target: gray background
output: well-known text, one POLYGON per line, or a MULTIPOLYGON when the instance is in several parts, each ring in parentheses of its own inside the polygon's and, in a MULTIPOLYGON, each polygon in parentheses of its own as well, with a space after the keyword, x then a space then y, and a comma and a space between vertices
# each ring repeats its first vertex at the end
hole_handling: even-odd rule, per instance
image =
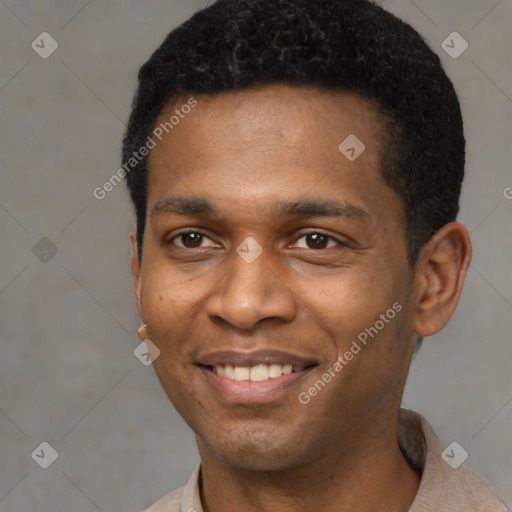
MULTIPOLYGON (((0 510, 9 512, 138 511, 184 482, 198 459, 192 434, 175 413, 160 388, 151 367, 144 367, 134 356, 138 321, 132 299, 128 238, 134 220, 124 185, 120 185, 100 202, 91 195, 94 188, 102 185, 118 168, 120 144, 139 67, 170 30, 206 4, 201 0, 117 0, 0 1, 0 151, 1 157, 0 214, 1 249, 0 292, 0 510), (30 454, 44 440, 57 450, 59 457, 47 470, 37 466, 30 454), (59 48, 47 59, 40 58, 30 44, 44 30, 58 40, 59 48), (57 247, 57 254, 43 256, 44 245, 33 246, 45 236, 57 247)), ((429 417, 445 446, 456 440, 470 455, 465 464, 483 474, 512 504, 512 384, 511 377, 512 279, 510 268, 512 249, 512 202, 503 192, 512 185, 512 59, 512 2, 508 0, 386 0, 381 3, 417 28, 440 55, 460 95, 466 124, 468 163, 460 218, 471 231, 475 252, 462 301, 452 321, 441 334, 427 340, 413 364, 403 403, 429 417), (455 30, 469 42, 469 49, 456 60, 447 55, 440 44, 455 30)))

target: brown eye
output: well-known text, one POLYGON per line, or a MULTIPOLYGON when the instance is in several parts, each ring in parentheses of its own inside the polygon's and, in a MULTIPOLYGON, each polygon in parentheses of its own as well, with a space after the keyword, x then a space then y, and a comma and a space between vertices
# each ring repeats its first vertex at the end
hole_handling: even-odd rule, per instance
POLYGON ((328 241, 328 237, 324 235, 320 234, 308 234, 310 235, 306 235, 306 242, 310 248, 317 249, 323 249, 327 247, 328 241))
POLYGON ((203 235, 196 233, 186 233, 179 236, 178 239, 180 239, 184 247, 189 248, 195 248, 200 246, 202 241, 203 235))
POLYGON ((170 245, 175 245, 180 248, 191 249, 203 247, 214 246, 216 245, 211 239, 204 234, 200 232, 196 231, 190 231, 179 234, 172 238, 169 242, 170 245), (208 241, 212 243, 209 245, 205 245, 208 241))
POLYGON ((328 235, 317 232, 313 232, 315 233, 310 233, 303 236, 296 243, 302 248, 321 250, 340 245, 334 238, 328 235), (304 243, 300 243, 303 239, 304 243))

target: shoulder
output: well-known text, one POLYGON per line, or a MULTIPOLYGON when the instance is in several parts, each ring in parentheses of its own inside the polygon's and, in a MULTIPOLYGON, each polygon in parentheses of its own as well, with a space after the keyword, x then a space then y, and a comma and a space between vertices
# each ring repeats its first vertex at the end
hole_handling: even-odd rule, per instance
POLYGON ((163 498, 144 511, 145 512, 180 512, 180 510, 184 488, 185 487, 180 487, 167 495, 163 498))
POLYGON ((496 489, 493 488, 489 482, 479 475, 466 468, 461 467, 456 470, 452 470, 452 478, 447 479, 446 491, 446 495, 455 498, 459 506, 463 503, 467 510, 491 512, 507 512, 507 507, 501 499, 496 489))
POLYGON ((436 478, 426 481, 422 479, 420 490, 409 512, 429 512, 433 511, 456 512, 463 510, 467 512, 509 512, 507 506, 500 498, 497 492, 485 479, 468 469, 461 467, 451 473, 445 473, 436 478))
POLYGON ((414 462, 413 466, 422 476, 419 490, 415 500, 409 512, 426 512, 442 510, 444 512, 458 512, 462 509, 466 512, 507 512, 507 508, 496 490, 482 477, 462 465, 466 455, 460 445, 456 444, 450 445, 445 450, 430 424, 420 415, 411 411, 401 411, 400 419, 402 423, 402 447, 406 453, 408 459, 414 462))
POLYGON ((143 512, 180 512, 183 510, 188 511, 202 512, 200 496, 200 464, 197 464, 190 477, 186 485, 177 489, 170 493, 143 512))

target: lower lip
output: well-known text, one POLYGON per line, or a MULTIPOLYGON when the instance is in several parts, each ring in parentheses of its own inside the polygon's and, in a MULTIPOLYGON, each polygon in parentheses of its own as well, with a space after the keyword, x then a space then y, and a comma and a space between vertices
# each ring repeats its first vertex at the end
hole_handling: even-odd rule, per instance
POLYGON ((300 371, 288 374, 275 378, 270 378, 264 381, 236 381, 220 375, 205 367, 200 366, 199 368, 209 385, 227 402, 239 404, 261 404, 274 401, 290 390, 300 382, 315 367, 310 367, 300 371))

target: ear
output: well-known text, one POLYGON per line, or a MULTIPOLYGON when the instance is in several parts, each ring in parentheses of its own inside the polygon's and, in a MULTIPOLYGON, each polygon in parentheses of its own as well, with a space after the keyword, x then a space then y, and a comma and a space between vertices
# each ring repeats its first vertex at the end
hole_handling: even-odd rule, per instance
POLYGON ((470 264, 472 251, 469 235, 465 227, 456 221, 443 226, 421 250, 416 266, 415 277, 415 308, 414 331, 421 336, 430 336, 438 332, 447 324, 455 309, 459 300, 468 268, 470 264))
POLYGON ((140 263, 138 255, 138 245, 135 231, 130 233, 131 253, 131 271, 133 283, 134 298, 139 315, 141 321, 143 317, 142 314, 140 294, 140 263))

